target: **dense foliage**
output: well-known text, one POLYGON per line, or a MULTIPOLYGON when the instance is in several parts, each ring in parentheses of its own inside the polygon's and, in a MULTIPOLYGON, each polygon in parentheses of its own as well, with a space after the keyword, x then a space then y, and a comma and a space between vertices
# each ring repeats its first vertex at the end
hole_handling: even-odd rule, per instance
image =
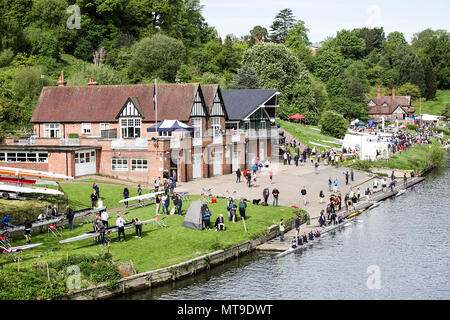
POLYGON ((397 31, 385 35, 383 28, 363 28, 338 31, 335 36, 322 41, 319 48, 313 48, 309 42, 308 29, 304 21, 296 18, 292 10, 287 8, 276 13, 269 30, 257 24, 248 35, 241 38, 229 34, 223 40, 214 28, 205 21, 199 0, 0 0, 0 115, 0 131, 21 129, 27 125, 43 86, 55 85, 62 70, 68 85, 85 85, 91 76, 100 84, 150 83, 156 78, 163 82, 183 82, 218 83, 224 88, 272 88, 281 91, 279 115, 284 119, 296 112, 306 115, 308 124, 317 124, 323 110, 335 110, 348 119, 358 117, 364 119, 367 114, 366 101, 379 86, 388 93, 395 86, 400 94, 410 94, 414 100, 433 99, 437 90, 449 89, 450 69, 450 43, 448 30, 425 30, 416 34, 409 45, 402 33, 397 31))

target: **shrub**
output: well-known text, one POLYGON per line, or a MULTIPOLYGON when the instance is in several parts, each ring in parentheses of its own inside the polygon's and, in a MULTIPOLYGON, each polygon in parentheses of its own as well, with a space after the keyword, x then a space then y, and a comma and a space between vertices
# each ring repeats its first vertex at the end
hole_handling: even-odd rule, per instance
POLYGON ((321 132, 324 134, 330 135, 337 138, 342 138, 344 137, 348 127, 348 123, 342 115, 334 111, 328 110, 323 113, 321 118, 319 124, 321 128, 321 132))

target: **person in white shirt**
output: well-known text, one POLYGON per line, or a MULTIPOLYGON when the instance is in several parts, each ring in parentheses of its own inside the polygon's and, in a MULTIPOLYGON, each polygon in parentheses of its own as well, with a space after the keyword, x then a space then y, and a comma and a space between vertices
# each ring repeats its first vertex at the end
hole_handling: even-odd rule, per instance
POLYGON ((118 238, 119 236, 118 242, 122 241, 121 240, 121 234, 123 234, 124 242, 126 241, 124 227, 125 221, 118 213, 116 221, 116 227, 118 227, 118 238))
POLYGON ((102 208, 103 206, 103 202, 101 198, 98 198, 97 204, 97 208, 102 208))
MULTIPOLYGON (((38 217, 37 219, 40 221, 46 220, 45 219, 45 214, 41 213, 38 217)), ((40 229, 40 233, 43 233, 43 226, 41 226, 40 229)))
POLYGON ((108 223, 109 216, 106 210, 105 210, 101 212, 101 219, 106 229, 107 227, 108 229, 109 224, 108 223))

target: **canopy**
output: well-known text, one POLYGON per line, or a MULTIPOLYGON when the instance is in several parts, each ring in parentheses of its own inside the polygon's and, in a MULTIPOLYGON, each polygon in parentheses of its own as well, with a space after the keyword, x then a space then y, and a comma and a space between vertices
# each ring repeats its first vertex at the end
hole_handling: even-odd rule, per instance
POLYGON ((355 126, 365 126, 366 124, 364 121, 360 120, 357 122, 356 122, 355 126))
POLYGON ((199 200, 192 202, 187 211, 186 215, 182 224, 183 227, 189 228, 197 230, 202 230, 203 226, 203 213, 204 207, 206 204, 200 200, 199 200))
POLYGON ((194 127, 190 126, 187 125, 177 120, 164 120, 158 123, 158 124, 151 127, 147 128, 147 132, 156 132, 156 130, 159 132, 166 132, 181 131, 185 130, 186 131, 194 131, 194 127))
POLYGON ((298 113, 295 114, 289 117, 289 119, 306 119, 305 117, 298 113))

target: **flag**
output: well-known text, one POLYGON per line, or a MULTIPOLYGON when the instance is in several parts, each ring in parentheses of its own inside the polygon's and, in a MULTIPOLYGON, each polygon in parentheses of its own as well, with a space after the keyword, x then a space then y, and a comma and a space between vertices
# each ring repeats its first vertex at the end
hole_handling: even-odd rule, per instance
POLYGON ((153 97, 154 109, 155 111, 156 105, 156 83, 155 82, 153 93, 153 97))

